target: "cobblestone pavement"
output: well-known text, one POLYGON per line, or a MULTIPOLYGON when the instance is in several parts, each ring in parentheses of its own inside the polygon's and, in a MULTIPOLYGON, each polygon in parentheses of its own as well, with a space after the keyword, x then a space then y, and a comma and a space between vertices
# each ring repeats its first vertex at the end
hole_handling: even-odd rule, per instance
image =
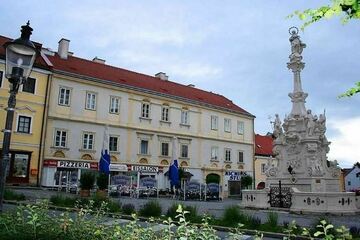
MULTIPOLYGON (((238 205, 241 200, 233 199, 226 199, 222 201, 181 201, 165 198, 159 198, 139 199, 127 197, 122 197, 120 198, 113 198, 113 200, 125 204, 129 203, 134 204, 135 208, 138 209, 148 201, 151 199, 159 201, 164 213, 166 212, 169 207, 175 203, 182 203, 185 205, 195 206, 197 210, 198 214, 208 213, 216 217, 221 217, 225 209, 229 206, 238 205)), ((296 220, 297 224, 301 226, 312 226, 319 218, 325 218, 337 226, 343 225, 349 227, 349 228, 353 226, 360 228, 360 215, 337 216, 333 215, 309 215, 311 214, 303 215, 295 214, 284 211, 277 211, 279 224, 283 224, 285 222, 291 222, 292 220, 296 220)), ((49 198, 53 195, 61 194, 74 197, 76 195, 62 192, 37 189, 13 188, 16 192, 23 193, 29 200, 44 199, 49 198)), ((258 217, 263 223, 266 222, 269 210, 258 210, 242 209, 244 213, 258 217)))

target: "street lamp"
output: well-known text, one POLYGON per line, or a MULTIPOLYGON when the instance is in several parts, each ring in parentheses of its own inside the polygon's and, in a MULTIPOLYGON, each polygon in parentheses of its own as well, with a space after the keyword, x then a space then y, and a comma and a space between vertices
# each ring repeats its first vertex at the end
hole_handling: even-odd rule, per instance
POLYGON ((21 84, 25 83, 31 72, 37 53, 37 51, 34 45, 29 39, 33 29, 29 25, 29 20, 27 24, 21 27, 21 37, 10 42, 5 43, 4 47, 6 50, 5 75, 8 79, 10 83, 10 94, 8 102, 5 128, 3 131, 4 135, 3 139, 2 156, 0 160, 0 213, 3 209, 3 204, 4 192, 6 177, 6 170, 9 160, 9 155, 11 136, 14 114, 16 103, 16 95, 21 84))

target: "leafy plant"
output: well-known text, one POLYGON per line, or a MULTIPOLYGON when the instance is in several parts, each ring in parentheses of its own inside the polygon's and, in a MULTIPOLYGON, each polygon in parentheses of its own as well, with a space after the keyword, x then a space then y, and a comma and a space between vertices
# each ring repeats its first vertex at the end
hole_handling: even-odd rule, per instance
MULTIPOLYGON (((200 223, 202 222, 202 218, 201 217, 197 215, 197 211, 196 206, 186 206, 182 205, 183 210, 188 212, 187 217, 188 220, 193 223, 200 223)), ((180 204, 175 203, 169 207, 167 211, 166 216, 172 218, 170 219, 175 219, 178 214, 177 212, 178 206, 180 204)))
POLYGON ((290 222, 283 231, 286 235, 287 236, 284 238, 282 239, 286 240, 295 239, 296 236, 295 231, 297 230, 297 226, 295 220, 294 220, 290 222))
POLYGON ((106 190, 108 188, 109 176, 107 174, 103 173, 99 173, 97 176, 96 181, 97 187, 98 185, 99 190, 106 190))
POLYGON ((244 175, 246 176, 242 176, 241 179, 241 185, 242 187, 247 189, 250 185, 251 187, 251 185, 253 181, 252 177, 248 175, 244 175))
POLYGON ((89 190, 94 186, 95 180, 95 176, 92 172, 88 171, 83 171, 80 178, 80 188, 83 190, 89 190))

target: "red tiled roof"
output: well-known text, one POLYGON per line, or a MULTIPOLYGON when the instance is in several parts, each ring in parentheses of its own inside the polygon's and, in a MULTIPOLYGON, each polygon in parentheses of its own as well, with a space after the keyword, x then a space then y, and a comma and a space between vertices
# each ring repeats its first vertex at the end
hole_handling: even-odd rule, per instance
POLYGON ((223 108, 236 112, 252 116, 251 114, 235 104, 230 100, 221 95, 209 92, 192 87, 187 86, 170 81, 164 80, 151 76, 108 65, 87 60, 72 56, 69 56, 67 60, 61 59, 56 53, 55 56, 48 56, 53 65, 54 70, 64 71, 64 72, 82 75, 112 82, 137 88, 144 89, 163 94, 170 95, 223 108))
MULTIPOLYGON (((2 46, 7 42, 12 41, 13 39, 5 37, 0 35, 0 59, 5 59, 5 48, 2 46)), ((39 55, 38 55, 34 64, 35 67, 48 69, 51 67, 47 65, 43 58, 39 55)), ((40 43, 33 42, 36 48, 40 50, 42 46, 40 43)))
POLYGON ((268 156, 273 155, 272 148, 273 148, 272 143, 273 145, 273 138, 270 136, 264 136, 257 134, 255 136, 255 154, 258 155, 268 156))

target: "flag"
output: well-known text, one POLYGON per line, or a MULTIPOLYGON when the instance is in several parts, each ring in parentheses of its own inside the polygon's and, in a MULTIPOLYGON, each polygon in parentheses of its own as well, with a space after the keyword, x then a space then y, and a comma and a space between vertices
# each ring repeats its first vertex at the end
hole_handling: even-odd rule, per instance
POLYGON ((104 174, 109 174, 110 172, 110 164, 109 145, 109 141, 108 126, 106 126, 105 129, 104 134, 103 145, 101 153, 101 157, 99 163, 99 172, 106 173, 104 174))
POLYGON ((169 176, 171 187, 171 188, 174 186, 178 186, 179 184, 179 173, 177 156, 176 139, 176 137, 174 137, 172 143, 172 160, 171 164, 169 168, 169 176))

